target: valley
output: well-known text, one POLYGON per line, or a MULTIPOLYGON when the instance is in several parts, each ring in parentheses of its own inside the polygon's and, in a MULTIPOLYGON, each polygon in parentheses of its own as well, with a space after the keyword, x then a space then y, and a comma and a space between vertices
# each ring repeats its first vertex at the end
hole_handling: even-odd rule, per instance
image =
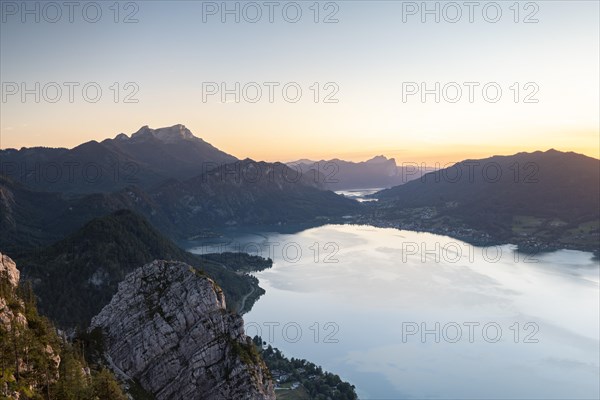
MULTIPOLYGON (((226 353, 243 361, 207 375, 201 390, 208 392, 210 377, 233 373, 261 398, 348 398, 383 396, 422 396, 422 384, 405 373, 379 365, 389 356, 400 357, 393 337, 405 331, 404 323, 418 315, 429 320, 459 321, 472 318, 461 295, 490 303, 486 312, 495 316, 503 303, 515 310, 492 322, 507 330, 511 319, 520 326, 531 322, 518 314, 524 313, 537 322, 542 317, 510 296, 495 301, 481 297, 487 286, 467 283, 481 278, 509 291, 515 276, 506 275, 505 268, 517 268, 521 273, 546 282, 548 271, 564 274, 564 267, 578 272, 576 281, 547 282, 549 289, 581 284, 598 270, 598 159, 553 150, 461 162, 445 170, 430 171, 404 182, 407 173, 383 155, 359 164, 335 160, 296 165, 236 159, 196 137, 182 125, 151 130, 147 125, 135 133, 67 149, 0 150, 0 165, 9 176, 0 175, 0 250, 11 254, 34 293, 39 311, 70 337, 62 344, 82 343, 90 349, 85 361, 98 371, 109 368, 126 393, 137 399, 185 398, 194 385, 167 386, 173 371, 159 363, 155 374, 139 363, 137 342, 173 340, 170 335, 160 338, 154 330, 160 319, 159 332, 179 329, 178 337, 201 335, 187 326, 173 326, 187 305, 173 293, 172 305, 163 304, 163 296, 188 274, 167 279, 171 262, 203 279, 210 279, 219 297, 223 293, 222 312, 237 319, 233 329, 249 338, 232 343, 226 353), (141 180, 107 179, 92 183, 75 179, 53 181, 31 169, 34 164, 46 169, 60 160, 105 168, 108 152, 132 163, 141 180), (509 171, 512 165, 536 165, 536 181, 514 180, 514 174, 496 179, 464 173, 468 179, 448 179, 454 171, 492 162, 509 171), (426 307, 404 307, 408 303, 428 304, 431 286, 451 297, 433 313, 426 307), (115 331, 119 312, 121 323, 136 314, 150 318, 142 336, 136 336, 133 319, 123 331, 115 331), (317 378, 295 365, 300 360, 313 368, 336 372, 317 378), (384 333, 373 348, 361 340, 373 330, 384 333), (244 376, 242 365, 271 369, 244 376), (148 300, 120 300, 139 290, 148 300), (159 267, 166 278, 154 281, 155 272, 139 272, 159 267), (132 348, 120 349, 121 337, 131 337, 132 348), (491 260, 493 268, 483 277, 478 270, 491 260), (30 169, 28 174, 14 172, 18 162, 30 169), (456 282, 454 294, 438 280, 456 282), (380 293, 387 304, 383 305, 368 292, 380 293), (572 260, 566 267, 560 261, 568 251, 572 260), (355 321, 370 320, 367 331, 355 321), (289 338, 290 327, 299 334, 298 340, 289 338), (358 187, 369 182, 385 189, 358 187), (99 338, 109 339, 109 348, 98 343, 99 338), (137 288, 140 279, 154 284, 137 288), (294 378, 280 379, 287 369, 294 378), (334 185, 331 171, 341 174, 334 185), (163 163, 172 166, 156 174, 163 163), (122 288, 128 278, 131 289, 122 288)), ((544 326, 553 347, 544 347, 530 357, 558 357, 565 343, 553 335, 552 324, 567 330, 559 321, 568 308, 543 316, 555 322, 544 326)), ((204 369, 188 355, 201 349, 177 353, 178 343, 173 342, 164 354, 154 356, 204 369)), ((449 359, 449 349, 442 345, 436 354, 442 367, 449 359)), ((225 386, 209 396, 239 396, 225 386)), ((471 363, 456 358, 466 374, 474 374, 471 363)), ((532 302, 544 302, 548 296, 530 292, 532 302)), ((461 396, 465 393, 448 385, 443 393, 461 396)), ((416 344, 408 349, 416 355, 424 354, 425 348, 416 344)), ((493 360, 494 368, 507 368, 502 357, 493 360)), ((565 381, 557 380, 566 392, 576 390, 565 381)), ((591 380, 581 377, 582 390, 589 390, 591 380)), ((548 386, 548 393, 561 393, 557 387, 548 386)), ((585 296, 592 298, 598 289, 591 288, 585 296)), ((482 310, 472 310, 480 319, 482 310)), ((485 390, 476 393, 486 399, 485 390)))
POLYGON ((423 2, 401 1, 106 1, 102 2, 0 1, 0 400, 600 400, 600 1, 423 2))

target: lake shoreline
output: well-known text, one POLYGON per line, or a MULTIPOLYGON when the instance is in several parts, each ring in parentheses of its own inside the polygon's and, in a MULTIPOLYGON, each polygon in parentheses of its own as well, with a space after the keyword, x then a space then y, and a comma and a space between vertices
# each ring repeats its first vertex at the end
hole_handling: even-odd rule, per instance
POLYGON ((588 306, 598 300, 598 265, 590 252, 561 251, 540 253, 537 262, 529 263, 518 255, 514 245, 501 244, 502 256, 497 262, 485 260, 486 247, 473 246, 446 235, 346 223, 324 225, 294 234, 267 234, 269 242, 298 243, 304 249, 315 243, 333 242, 339 245, 336 263, 315 262, 311 252, 295 263, 280 257, 274 259, 273 268, 255 274, 266 293, 243 318, 252 336, 258 328, 266 339, 272 332, 272 344, 291 356, 310 360, 339 375, 356 386, 361 398, 451 397, 456 398, 520 398, 535 397, 556 398, 568 391, 590 393, 592 380, 588 374, 554 377, 556 366, 542 362, 549 358, 561 358, 589 364, 591 371, 598 367, 593 360, 599 336, 593 325, 595 309, 588 306), (405 344, 401 339, 402 324, 407 321, 426 325, 431 330, 438 321, 442 328, 477 321, 480 330, 474 343, 470 343, 465 336, 457 343, 423 343, 414 334, 405 344), (487 358, 486 368, 504 372, 509 383, 524 390, 516 394, 506 386, 498 386, 488 382, 488 387, 466 384, 479 375, 486 376, 479 363, 472 360, 475 355, 487 358), (528 332, 521 332, 519 344, 513 342, 511 329, 518 325, 522 331, 530 323, 538 325, 540 344, 535 346, 521 343, 528 332), (504 334, 500 343, 490 343, 482 336, 481 327, 496 323, 504 334), (529 358, 538 363, 538 376, 531 380, 525 379, 526 375, 508 372, 531 367, 529 358), (444 251, 458 245, 464 251, 458 262, 448 259, 444 251), (581 340, 580 335, 586 336, 586 352, 567 352, 574 341, 581 340), (295 325, 303 335, 298 342, 284 340, 284 326, 293 334, 295 325), (427 243, 419 252, 403 252, 405 243, 427 243), (431 379, 439 379, 435 393, 428 393, 431 379), (324 343, 324 337, 334 332, 337 343, 324 343), (430 253, 437 242, 441 248, 440 258, 430 253), (557 383, 541 385, 540 380, 551 376, 557 383), (335 322, 337 329, 324 330, 328 322, 335 322), (566 292, 578 294, 567 298, 556 294, 566 292), (449 363, 453 365, 447 379, 449 363), (315 343, 315 332, 320 334, 315 343), (549 302, 557 304, 547 308, 549 302))

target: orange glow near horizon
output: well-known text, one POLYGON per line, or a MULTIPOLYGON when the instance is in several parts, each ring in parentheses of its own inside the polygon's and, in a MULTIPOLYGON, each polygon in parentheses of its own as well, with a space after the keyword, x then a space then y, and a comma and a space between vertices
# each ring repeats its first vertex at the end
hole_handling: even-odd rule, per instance
MULTIPOLYGON (((288 162, 301 159, 320 160, 328 160, 336 158, 348 161, 359 162, 381 155, 395 159, 397 164, 408 163, 425 163, 429 166, 444 165, 467 159, 479 159, 499 155, 509 155, 521 152, 545 151, 551 148, 561 151, 578 153, 595 158, 600 158, 600 148, 589 144, 599 137, 599 132, 587 131, 556 132, 546 135, 555 139, 547 142, 492 145, 488 143, 476 145, 467 143, 429 143, 414 139, 404 142, 404 146, 385 146, 378 143, 372 143, 366 138, 347 138, 339 143, 332 139, 324 139, 317 143, 307 135, 280 137, 265 135, 261 138, 257 132, 238 135, 203 132, 186 125, 194 134, 216 147, 240 159, 249 158, 256 160, 274 162, 288 162), (248 139, 239 140, 240 136, 248 139)), ((27 125, 18 130, 13 128, 0 131, 0 149, 28 147, 62 147, 71 148, 90 140, 101 141, 108 138, 112 138, 123 131, 119 129, 101 133, 94 131, 80 132, 75 129, 63 129, 59 132, 49 128, 45 133, 30 132, 27 125), (19 140, 20 136, 28 140, 19 140)), ((130 136, 138 127, 124 132, 130 136)), ((150 125, 151 129, 164 126, 150 125)))
POLYGON ((154 2, 141 3, 139 23, 117 24, 108 17, 97 23, 23 23, 18 17, 0 25, 0 66, 3 89, 0 107, 0 148, 45 147, 73 147, 90 140, 101 141, 121 133, 131 134, 146 124, 154 129, 184 123, 197 137, 238 158, 285 162, 303 158, 363 161, 379 155, 395 158, 397 162, 446 163, 467 159, 554 149, 600 158, 600 66, 599 3, 547 1, 540 10, 540 23, 515 23, 509 8, 501 22, 491 24, 483 18, 475 22, 434 23, 415 18, 406 23, 399 23, 403 2, 341 2, 340 23, 316 24, 309 17, 298 23, 286 23, 197 23, 202 2, 154 2), (283 88, 292 82, 296 86, 294 102, 283 88), (82 89, 93 82, 96 98, 82 89), (72 97, 65 83, 77 84, 72 97), (264 83, 276 84, 272 97, 264 83), (206 83, 219 89, 207 94, 206 83), (421 92, 406 93, 406 84, 421 92), (260 88, 245 92, 251 82, 260 88), (491 93, 483 89, 489 85, 495 88, 491 93))

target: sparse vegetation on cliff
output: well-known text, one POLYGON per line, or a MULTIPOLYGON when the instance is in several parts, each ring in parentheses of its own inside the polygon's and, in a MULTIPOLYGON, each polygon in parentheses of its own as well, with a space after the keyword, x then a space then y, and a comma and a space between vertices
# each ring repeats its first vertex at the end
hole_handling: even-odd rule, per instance
MULTIPOLYGON (((35 297, 28 281, 18 287, 13 285, 6 276, 6 269, 0 276, 0 397, 11 399, 56 400, 127 400, 111 371, 100 366, 88 365, 78 347, 61 338, 49 320, 38 314, 35 297)), ((4 261, 0 253, 0 262, 4 261)))

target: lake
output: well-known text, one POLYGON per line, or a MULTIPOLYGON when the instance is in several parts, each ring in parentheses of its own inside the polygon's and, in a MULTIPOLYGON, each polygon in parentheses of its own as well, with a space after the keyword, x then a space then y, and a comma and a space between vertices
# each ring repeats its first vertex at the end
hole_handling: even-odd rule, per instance
POLYGON ((521 254, 511 245, 482 248, 449 237, 426 233, 350 225, 327 225, 291 234, 264 232, 257 234, 232 234, 227 239, 231 250, 243 250, 275 259, 273 268, 255 274, 266 293, 244 317, 248 336, 257 334, 290 357, 305 358, 340 376, 355 385, 361 399, 590 399, 599 397, 600 320, 599 264, 590 253, 565 250, 543 254, 521 254))
POLYGON ((368 196, 378 192, 386 188, 375 188, 373 189, 363 189, 343 190, 335 191, 336 194, 362 202, 373 202, 379 200, 375 198, 369 198, 368 196))

